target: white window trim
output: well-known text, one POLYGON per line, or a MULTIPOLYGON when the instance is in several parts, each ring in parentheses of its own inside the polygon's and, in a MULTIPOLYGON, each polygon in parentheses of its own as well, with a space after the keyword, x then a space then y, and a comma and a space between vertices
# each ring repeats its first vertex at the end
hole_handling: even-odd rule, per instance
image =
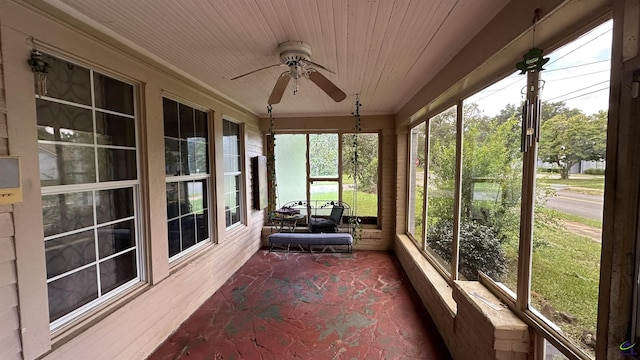
MULTIPOLYGON (((161 90, 161 99, 167 99, 205 113, 207 116, 207 132, 208 140, 207 144, 208 172, 204 174, 184 175, 173 176, 165 174, 165 183, 181 182, 199 180, 205 180, 207 188, 207 198, 202 200, 207 201, 207 208, 208 214, 207 218, 208 230, 208 237, 185 250, 181 251, 174 255, 169 257, 170 266, 176 265, 182 259, 189 256, 214 243, 215 235, 214 223, 212 220, 215 212, 212 206, 215 202, 211 201, 214 191, 211 173, 214 172, 213 141, 214 137, 212 136, 213 124, 213 111, 205 107, 190 101, 165 90, 161 90)), ((173 218, 167 217, 166 222, 180 218, 180 216, 173 218)), ((168 138, 165 134, 163 130, 163 138, 168 138)), ((169 138, 176 139, 170 136, 169 138)))
MULTIPOLYGON (((221 118, 223 123, 222 134, 224 138, 224 126, 225 122, 229 122, 238 125, 239 129, 238 138, 238 147, 239 145, 238 153, 240 160, 240 171, 228 172, 224 172, 224 159, 222 164, 223 174, 223 179, 227 176, 237 176, 240 180, 240 184, 238 188, 239 195, 238 204, 240 216, 240 220, 229 225, 226 224, 226 208, 224 212, 225 228, 228 231, 240 226, 245 225, 246 223, 248 207, 246 203, 246 183, 247 183, 245 167, 245 130, 244 123, 225 117, 221 118)), ((223 193, 225 196, 228 190, 223 187, 223 193)), ((223 209, 226 205, 226 195, 224 201, 223 199, 223 209)), ((223 159, 226 154, 223 147, 223 159)))
MULTIPOLYGON (((49 321, 49 329, 52 335, 68 326, 73 326, 73 322, 80 321, 85 315, 95 312, 100 311, 105 303, 129 291, 137 285, 146 281, 146 271, 147 261, 145 241, 142 229, 143 224, 141 204, 141 167, 139 105, 140 85, 134 81, 91 64, 86 64, 46 49, 45 53, 67 62, 86 68, 89 72, 90 79, 91 105, 86 105, 60 99, 35 94, 34 101, 38 99, 85 109, 92 111, 93 132, 94 140, 91 144, 41 140, 36 139, 37 144, 67 145, 93 147, 95 152, 100 148, 136 150, 136 180, 129 180, 100 182, 96 155, 96 178, 94 183, 40 186, 40 199, 46 195, 64 194, 90 191, 94 192, 111 189, 132 188, 134 219, 135 246, 118 254, 136 250, 136 277, 101 296, 53 321, 49 321), (103 109, 95 106, 94 72, 103 75, 132 86, 133 108, 133 115, 103 109), (134 123, 135 139, 135 147, 97 144, 96 138, 96 112, 111 114, 131 119, 134 123)), ((116 255, 102 259, 97 259, 90 264, 97 264, 116 255)), ((94 224, 90 228, 96 231, 96 214, 94 210, 94 224)), ((50 281, 45 272, 45 289, 50 281)), ((43 243, 53 238, 47 237, 42 239, 43 243)), ((98 273, 98 291, 100 294, 100 282, 98 273)), ((92 207, 96 206, 94 196, 92 207)), ((62 235, 68 235, 74 232, 66 232, 62 235)))

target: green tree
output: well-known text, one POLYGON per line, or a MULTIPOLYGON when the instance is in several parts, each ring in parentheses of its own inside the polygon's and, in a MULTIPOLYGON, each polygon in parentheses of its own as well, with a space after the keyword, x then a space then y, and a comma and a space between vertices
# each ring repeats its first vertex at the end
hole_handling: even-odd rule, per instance
MULTIPOLYGON (((358 190, 364 192, 373 194, 377 193, 378 174, 378 135, 370 133, 362 133, 357 135, 358 151, 358 170, 357 172, 358 190)), ((350 176, 354 176, 354 163, 353 159, 354 153, 354 143, 356 139, 356 134, 345 134, 343 137, 343 173, 350 176)))
POLYGON ((310 176, 315 177, 334 177, 338 175, 338 134, 309 134, 309 154, 310 176))
MULTIPOLYGON (((522 164, 519 142, 520 136, 520 116, 513 105, 507 105, 496 117, 488 117, 482 114, 475 103, 464 105, 463 167, 462 174, 461 215, 464 221, 475 221, 491 227, 501 239, 517 238, 517 206, 519 202, 522 164), (483 190, 485 194, 493 192, 495 198, 487 199, 474 199, 474 193, 483 190)), ((455 132, 451 131, 452 121, 455 121, 455 111, 451 114, 442 114, 431 120, 430 134, 435 136, 430 138, 429 188, 446 189, 453 191, 453 179, 455 179, 455 132)), ((441 219, 452 220, 452 199, 443 198, 435 202, 430 198, 428 212, 431 226, 435 224, 441 219)))
POLYGON ((560 169, 561 179, 569 179, 569 169, 582 160, 601 160, 605 158, 607 121, 607 113, 601 110, 599 113, 589 116, 582 113, 577 114, 569 113, 561 113, 546 121, 541 128, 539 151, 539 158, 545 162, 557 164, 560 169))
POLYGON ((583 113, 580 110, 575 108, 568 108, 563 100, 558 102, 542 102, 541 109, 541 124, 543 124, 548 120, 556 116, 556 115, 563 114, 569 117, 581 114, 583 113))
POLYGON ((504 108, 500 110, 499 114, 495 116, 493 120, 498 124, 501 124, 513 118, 517 118, 520 116, 522 109, 515 104, 507 104, 504 108))

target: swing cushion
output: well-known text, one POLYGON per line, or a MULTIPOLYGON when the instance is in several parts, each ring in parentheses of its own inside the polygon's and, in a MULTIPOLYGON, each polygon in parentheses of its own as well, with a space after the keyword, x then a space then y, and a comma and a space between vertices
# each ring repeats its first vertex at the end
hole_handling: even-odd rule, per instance
POLYGON ((269 236, 269 245, 287 245, 291 244, 306 245, 352 245, 353 240, 352 236, 348 233, 317 234, 307 233, 274 233, 269 236))
POLYGON ((320 218, 314 217, 310 219, 309 228, 311 232, 316 233, 332 233, 337 232, 338 226, 341 220, 344 211, 344 207, 339 205, 334 205, 331 212, 330 216, 327 218, 320 218))

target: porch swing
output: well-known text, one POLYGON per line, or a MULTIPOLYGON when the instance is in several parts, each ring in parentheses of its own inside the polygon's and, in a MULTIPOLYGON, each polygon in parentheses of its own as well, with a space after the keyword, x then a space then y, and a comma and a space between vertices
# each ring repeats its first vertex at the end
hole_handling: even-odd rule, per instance
MULTIPOLYGON (((338 227, 346 210, 351 207, 341 201, 331 201, 321 205, 320 209, 331 206, 331 214, 327 217, 314 216, 310 205, 305 201, 295 201, 287 203, 276 209, 277 187, 275 164, 275 146, 274 121, 271 104, 267 108, 269 115, 270 125, 267 140, 267 150, 269 154, 267 161, 269 172, 268 182, 269 186, 269 196, 268 209, 272 232, 269 236, 270 251, 291 251, 293 245, 293 250, 314 252, 314 247, 320 247, 321 251, 340 252, 334 246, 346 246, 345 252, 351 253, 353 240, 351 225, 348 233, 338 232, 338 227), (297 221, 306 217, 309 232, 296 232, 297 221), (279 227, 279 232, 273 233, 274 227, 279 227), (301 210, 306 211, 306 216, 300 214, 301 210)), ((357 157, 357 135, 354 144, 354 162, 357 157)), ((356 108, 357 119, 356 124, 356 131, 359 131, 359 112, 356 108)), ((359 101, 355 105, 359 108, 359 101)), ((358 174, 354 173, 354 180, 358 174)), ((350 219, 355 218, 351 215, 350 219)))

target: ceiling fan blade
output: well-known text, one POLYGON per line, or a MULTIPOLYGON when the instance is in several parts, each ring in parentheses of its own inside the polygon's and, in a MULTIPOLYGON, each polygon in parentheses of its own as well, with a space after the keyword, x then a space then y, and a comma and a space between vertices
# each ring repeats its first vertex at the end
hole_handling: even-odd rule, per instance
POLYGON ((346 94, 335 85, 323 75, 316 71, 310 71, 308 75, 309 79, 313 82, 336 102, 340 102, 346 98, 346 94))
POLYGON ((313 65, 324 70, 329 72, 333 74, 337 74, 335 72, 321 65, 316 63, 309 60, 303 60, 303 62, 313 65))
POLYGON ((235 80, 243 77, 254 73, 259 71, 267 69, 273 67, 283 65, 281 64, 275 64, 271 65, 257 69, 241 75, 232 78, 229 80, 235 80))
POLYGON ((291 78, 288 72, 283 72, 278 79, 273 89, 268 101, 268 105, 276 104, 280 102, 283 95, 291 78))

